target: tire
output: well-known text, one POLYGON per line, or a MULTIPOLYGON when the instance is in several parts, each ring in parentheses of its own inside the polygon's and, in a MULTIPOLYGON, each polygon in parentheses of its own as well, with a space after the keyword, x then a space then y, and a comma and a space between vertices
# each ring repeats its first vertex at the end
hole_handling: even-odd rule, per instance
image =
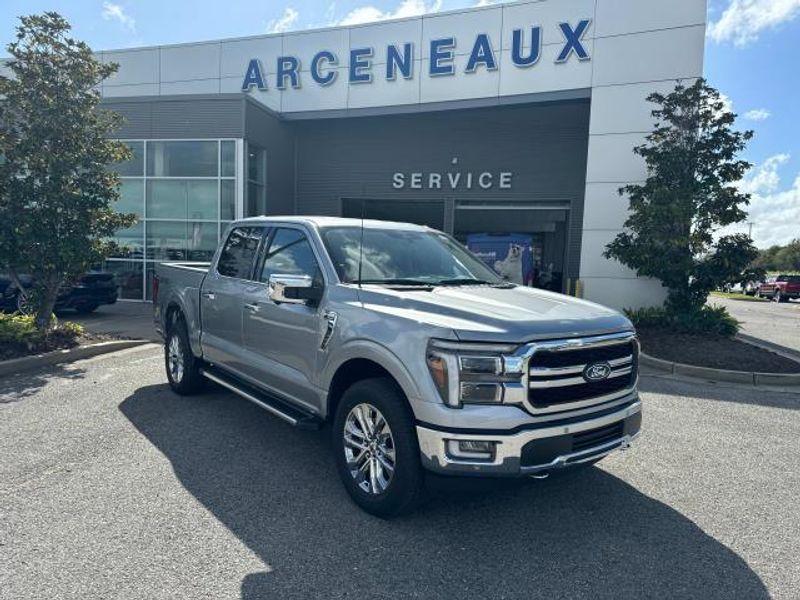
POLYGON ((74 307, 75 311, 79 314, 84 315, 89 314, 93 312, 98 308, 98 304, 81 304, 74 307))
POLYGON ((200 374, 201 361, 192 353, 188 338, 187 328, 183 318, 179 316, 168 329, 164 347, 165 368, 169 384, 172 390, 180 395, 190 395, 195 394, 202 390, 206 379, 200 374))
POLYGON ((17 292, 14 302, 16 308, 16 312, 23 315, 29 315, 33 314, 33 308, 29 300, 24 297, 21 293, 17 292))
POLYGON ((778 290, 773 294, 772 299, 774 302, 779 303, 783 301, 782 299, 781 292, 778 290))
POLYGON ((384 378, 357 381, 343 395, 336 410, 332 430, 332 445, 337 468, 343 484, 353 501, 366 512, 381 518, 388 518, 411 512, 422 498, 424 486, 424 475, 420 460, 419 447, 413 419, 404 396, 392 381, 384 378), (378 434, 369 435, 377 426, 378 434))
POLYGON ((786 303, 789 302, 790 298, 788 296, 784 296, 782 293, 778 292, 776 294, 776 302, 782 303, 786 303))

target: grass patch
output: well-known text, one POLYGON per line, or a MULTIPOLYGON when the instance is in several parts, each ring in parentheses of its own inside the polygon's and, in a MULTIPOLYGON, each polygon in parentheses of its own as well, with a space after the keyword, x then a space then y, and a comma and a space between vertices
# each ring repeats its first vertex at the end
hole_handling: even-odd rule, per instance
POLYGON ((38 330, 35 326, 33 316, 0 313, 0 360, 5 360, 60 349, 75 347, 84 335, 84 328, 76 323, 68 322, 60 323, 51 329, 45 332, 38 330))
POLYGON ((727 298, 736 300, 752 302, 768 302, 769 300, 765 298, 761 298, 740 293, 732 293, 717 291, 712 291, 710 295, 723 298, 727 298))

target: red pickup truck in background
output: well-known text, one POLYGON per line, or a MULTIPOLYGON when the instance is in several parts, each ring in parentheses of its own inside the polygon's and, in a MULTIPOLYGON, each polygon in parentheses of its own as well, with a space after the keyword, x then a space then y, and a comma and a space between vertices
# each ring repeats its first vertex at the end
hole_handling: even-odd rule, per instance
POLYGON ((760 297, 767 297, 779 302, 787 302, 792 298, 796 299, 800 298, 800 275, 787 275, 781 274, 781 275, 769 277, 759 287, 756 295, 760 297))

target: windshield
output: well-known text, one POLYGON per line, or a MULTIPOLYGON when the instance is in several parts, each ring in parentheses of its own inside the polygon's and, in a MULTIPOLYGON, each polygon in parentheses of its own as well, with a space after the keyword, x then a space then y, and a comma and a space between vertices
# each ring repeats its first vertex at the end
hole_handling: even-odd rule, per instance
MULTIPOLYGON (((363 233, 363 260, 360 276, 360 283, 408 285, 455 285, 477 283, 500 284, 504 283, 489 267, 450 237, 439 232, 429 231, 364 228, 363 233)), ((337 227, 323 230, 321 235, 341 281, 347 283, 359 283, 359 264, 362 229, 357 227, 337 227)))

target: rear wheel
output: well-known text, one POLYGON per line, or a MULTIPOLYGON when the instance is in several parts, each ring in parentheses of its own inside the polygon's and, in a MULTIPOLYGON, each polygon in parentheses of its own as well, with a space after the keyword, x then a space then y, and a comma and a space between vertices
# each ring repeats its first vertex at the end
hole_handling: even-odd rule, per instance
POLYGON ((332 433, 332 442, 337 468, 343 483, 354 502, 366 512, 384 518, 395 516, 412 511, 422 496, 424 480, 419 454, 419 447, 412 417, 402 393, 388 379, 368 379, 356 383, 345 392, 336 411, 332 433))
POLYGON ((189 395, 199 392, 203 387, 205 379, 200 372, 201 361, 192 352, 189 343, 187 329, 183 319, 179 316, 168 330, 165 343, 165 364, 168 381, 172 390, 181 395, 189 395))

